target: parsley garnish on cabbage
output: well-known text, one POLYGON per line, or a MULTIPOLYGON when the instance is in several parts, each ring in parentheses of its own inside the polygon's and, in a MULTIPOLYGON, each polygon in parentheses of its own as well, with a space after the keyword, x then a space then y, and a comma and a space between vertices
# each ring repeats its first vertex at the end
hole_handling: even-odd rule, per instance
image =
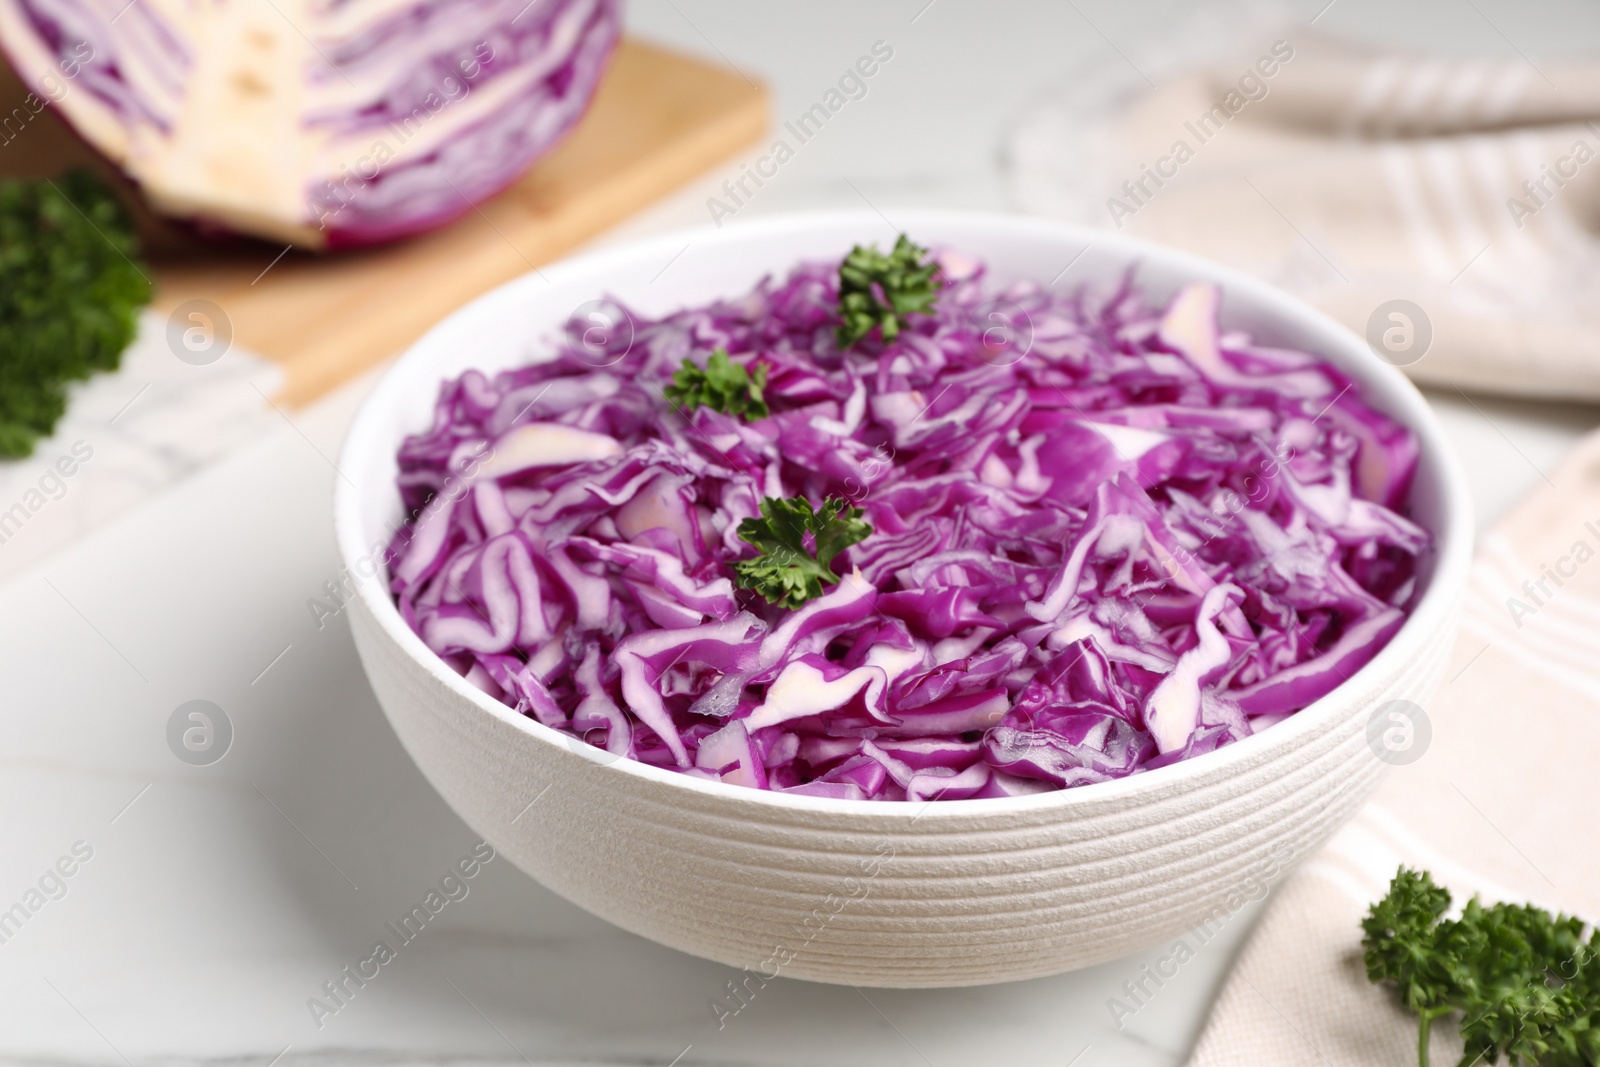
POLYGON ((732 563, 737 585, 758 592, 771 603, 794 609, 822 595, 824 585, 835 585, 840 580, 829 565, 839 552, 871 535, 874 528, 862 519, 862 510, 838 498, 828 498, 816 512, 805 497, 783 499, 767 497, 760 504, 761 517, 744 519, 737 528, 738 537, 760 550, 758 557, 732 563), (807 533, 810 537, 814 550, 806 544, 807 533))
POLYGON ((901 233, 891 253, 884 255, 874 246, 855 246, 842 262, 839 271, 839 311, 842 322, 836 331, 840 347, 849 347, 868 335, 876 327, 885 343, 895 341, 908 314, 931 312, 942 285, 934 263, 925 261, 929 253, 901 233))
POLYGON ((767 417, 769 410, 763 394, 768 370, 766 363, 755 363, 753 374, 743 366, 732 362, 727 352, 719 347, 711 352, 703 369, 687 357, 663 392, 668 401, 688 411, 705 406, 724 414, 750 419, 767 417))

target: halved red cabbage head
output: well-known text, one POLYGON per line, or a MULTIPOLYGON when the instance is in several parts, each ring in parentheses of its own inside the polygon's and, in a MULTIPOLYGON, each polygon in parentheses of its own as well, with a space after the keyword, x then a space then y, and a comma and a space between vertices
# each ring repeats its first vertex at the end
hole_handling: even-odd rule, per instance
POLYGON ((438 227, 504 188, 561 138, 586 108, 619 34, 621 0, 300 0, 175 4, 148 0, 0 0, 0 45, 41 108, 47 101, 90 144, 136 181, 155 210, 204 225, 322 249, 377 243, 438 227))
POLYGON ((878 800, 987 798, 1093 784, 1211 752, 1279 721, 1329 692, 1378 652, 1403 622, 1430 535, 1403 514, 1419 448, 1413 434, 1367 405, 1350 379, 1312 354, 1270 347, 1218 328, 1219 293, 1208 284, 1185 287, 1164 307, 1150 306, 1132 281, 1064 296, 1034 283, 993 284, 970 258, 941 252, 944 287, 932 314, 912 315, 896 339, 838 348, 836 268, 809 263, 746 294, 596 337, 589 321, 571 323, 553 360, 488 377, 472 371, 442 387, 432 428, 403 442, 398 487, 411 517, 392 542, 392 589, 407 623, 469 682, 542 723, 613 753, 703 778, 816 796, 878 800), (732 582, 731 562, 756 554, 735 532, 765 498, 805 496, 814 504, 839 496, 861 507, 874 532, 833 561, 842 581, 794 611, 775 607, 732 582), (688 413, 664 400, 663 388, 687 358, 701 366, 719 346, 747 368, 764 362, 769 416, 746 421, 704 406, 688 413))

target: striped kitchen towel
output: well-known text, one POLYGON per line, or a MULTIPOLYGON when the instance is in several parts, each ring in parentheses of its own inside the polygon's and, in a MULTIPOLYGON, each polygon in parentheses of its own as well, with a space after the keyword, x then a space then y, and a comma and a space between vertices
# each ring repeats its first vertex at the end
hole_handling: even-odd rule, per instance
POLYGON ((1227 262, 1302 296, 1364 335, 1378 353, 1424 382, 1496 392, 1567 398, 1600 397, 1600 64, 1510 59, 1447 59, 1385 52, 1336 40, 1302 24, 1238 15, 1230 8, 1209 7, 1173 41, 1107 57, 1031 109, 1009 138, 1008 158, 1013 196, 1027 210, 1156 240, 1227 262))
MULTIPOLYGON (((1600 918, 1600 778, 1593 765, 1600 748, 1600 434, 1593 435, 1484 539, 1477 554, 1463 627, 1442 691, 1427 716, 1412 723, 1404 745, 1383 748, 1394 767, 1371 804, 1293 874, 1277 892, 1231 973, 1190 1062, 1191 1067, 1268 1067, 1313 1064, 1342 1067, 1416 1063, 1416 1020, 1399 1007, 1391 991, 1367 983, 1362 964, 1360 920, 1401 863, 1428 870, 1453 893, 1458 906, 1475 892, 1488 901, 1528 902, 1595 921, 1600 918)), ((1453 1065, 1462 1054, 1454 1023, 1434 1026, 1430 1062, 1453 1065)))

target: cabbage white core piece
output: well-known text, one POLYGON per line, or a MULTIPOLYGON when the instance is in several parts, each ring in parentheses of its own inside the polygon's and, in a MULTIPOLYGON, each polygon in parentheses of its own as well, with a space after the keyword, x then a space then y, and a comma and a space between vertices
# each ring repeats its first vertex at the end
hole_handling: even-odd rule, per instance
POLYGON ((139 184, 154 210, 214 229, 232 230, 312 248, 335 248, 383 242, 440 226, 507 186, 572 128, 591 98, 619 36, 619 0, 132 0, 0 0, 0 45, 39 103, 48 102, 88 142, 139 184))

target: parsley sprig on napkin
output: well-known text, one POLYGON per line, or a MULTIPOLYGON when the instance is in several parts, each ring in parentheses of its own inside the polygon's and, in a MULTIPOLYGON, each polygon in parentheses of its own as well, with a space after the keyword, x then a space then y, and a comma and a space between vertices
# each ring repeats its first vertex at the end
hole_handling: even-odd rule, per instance
POLYGON ((1445 919, 1452 897, 1426 873, 1401 867, 1391 883, 1388 895, 1372 905, 1363 923, 1366 972, 1371 981, 1393 983, 1406 1007, 1419 1017, 1418 1067, 1428 1067, 1429 1036, 1434 1020, 1460 1012, 1465 1051, 1459 1067, 1498 1062, 1502 1054, 1516 1067, 1593 1067, 1600 1062, 1600 933, 1592 930, 1586 941, 1582 921, 1526 905, 1498 904, 1485 908, 1475 897, 1467 902, 1459 919, 1445 919))

